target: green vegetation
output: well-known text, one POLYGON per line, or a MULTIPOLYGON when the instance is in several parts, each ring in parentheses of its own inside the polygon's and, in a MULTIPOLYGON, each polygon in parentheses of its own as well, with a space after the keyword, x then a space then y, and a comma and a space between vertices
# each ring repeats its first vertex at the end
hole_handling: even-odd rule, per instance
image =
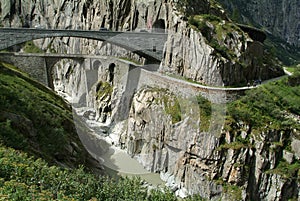
POLYGON ((174 124, 180 121, 181 121, 181 110, 179 102, 177 98, 172 96, 173 95, 168 94, 164 94, 162 98, 165 108, 166 113, 170 115, 172 119, 172 123, 174 124))
POLYGON ((248 148, 251 146, 249 145, 239 141, 235 141, 233 142, 228 144, 228 143, 220 145, 218 148, 218 150, 225 149, 229 149, 238 150, 244 148, 248 148))
POLYGON ((222 12, 221 10, 222 8, 218 2, 214 0, 197 1, 193 0, 179 0, 175 2, 176 9, 181 13, 188 17, 194 15, 203 14, 216 13, 214 14, 219 13, 221 14, 222 12))
POLYGON ((293 73, 297 71, 297 68, 300 68, 296 66, 292 66, 290 67, 286 67, 286 70, 291 73, 293 73))
MULTIPOLYGON (((64 102, 62 98, 57 95, 52 91, 38 83, 32 80, 24 74, 12 68, 7 68, 9 65, 0 64, 0 129, 2 132, 0 134, 0 142, 6 145, 17 149, 21 149, 27 152, 46 159, 49 162, 55 162, 54 158, 59 154, 63 163, 71 164, 67 156, 69 153, 66 146, 72 142, 78 143, 80 142, 76 133, 72 118, 72 113, 70 107, 64 102)), ((77 154, 75 161, 83 161, 85 156, 80 153, 77 154)))
MULTIPOLYGON (((282 138, 273 141, 272 139, 265 139, 264 145, 270 148, 266 151, 273 154, 276 153, 276 157, 281 159, 283 150, 292 152, 290 134, 292 130, 298 130, 292 136, 299 138, 299 134, 297 134, 300 128, 299 122, 298 122, 293 118, 300 114, 300 87, 299 83, 300 77, 300 73, 296 72, 291 76, 287 77, 275 82, 271 82, 260 86, 255 89, 246 91, 246 94, 235 101, 228 104, 228 115, 226 121, 225 130, 230 131, 231 137, 234 135, 231 143, 225 143, 225 139, 222 144, 217 149, 224 152, 227 149, 239 150, 245 148, 255 150, 254 143, 260 140, 260 135, 262 132, 267 133, 282 133, 282 138), (242 138, 241 132, 247 132, 246 138, 242 138), (247 129, 243 131, 242 129, 247 129)), ((295 160, 290 164, 282 158, 280 161, 276 161, 275 168, 266 171, 267 174, 277 174, 282 176, 282 178, 292 181, 299 181, 300 171, 300 164, 299 160, 295 160)), ((234 186, 230 186, 228 191, 224 186, 229 185, 224 182, 222 184, 224 188, 224 192, 233 192, 234 196, 238 196, 234 200, 238 200, 240 190, 234 186)), ((248 175, 249 167, 244 169, 243 175, 248 175)), ((235 166, 240 166, 240 164, 235 164, 235 166)))
POLYGON ((276 167, 275 169, 269 170, 265 173, 270 174, 277 174, 283 176, 283 177, 288 179, 297 178, 300 183, 300 164, 299 160, 297 160, 291 164, 282 159, 276 167))
POLYGON ((225 182, 222 178, 217 178, 219 179, 214 180, 218 185, 222 185, 223 189, 223 193, 227 194, 230 198, 230 200, 236 200, 234 201, 242 200, 242 191, 240 187, 238 186, 229 184, 225 182))
POLYGON ((65 169, 54 166, 50 166, 44 161, 40 159, 36 160, 26 154, 1 145, 0 148, 0 198, 6 200, 32 200, 33 196, 37 200, 121 200, 177 200, 174 194, 167 190, 166 193, 156 190, 152 190, 151 194, 148 195, 146 186, 142 186, 142 181, 137 178, 121 178, 117 180, 114 180, 107 177, 101 177, 90 174, 85 171, 83 167, 79 167, 78 169, 65 169))
POLYGON ((299 80, 300 76, 296 74, 291 77, 286 78, 279 81, 266 84, 259 87, 253 90, 247 91, 245 96, 234 102, 229 104, 228 107, 229 115, 234 119, 227 118, 229 125, 231 120, 237 122, 242 121, 249 125, 252 129, 257 130, 271 129, 282 130, 293 128, 299 129, 300 125, 290 118, 285 116, 290 113, 298 115, 300 114, 300 85, 293 84, 293 80, 299 80))
POLYGON ((210 46, 214 48, 217 54, 221 55, 221 56, 230 60, 234 60, 236 56, 232 50, 225 46, 224 41, 228 38, 233 38, 233 34, 231 33, 238 31, 238 32, 244 39, 244 36, 242 32, 236 25, 230 22, 223 20, 220 18, 214 15, 206 14, 202 14, 204 15, 199 15, 191 16, 189 19, 189 23, 194 29, 199 30, 206 39, 210 46))
POLYGON ((223 185, 224 193, 225 193, 229 195, 231 199, 236 201, 241 200, 242 200, 242 190, 240 189, 241 188, 235 185, 225 184, 223 185))
POLYGON ((195 98, 197 98, 197 102, 199 107, 200 113, 200 130, 203 131, 208 131, 210 125, 210 121, 212 112, 212 103, 208 100, 202 96, 200 95, 199 95, 195 98))
MULTIPOLYGON (((61 200, 65 201, 70 200, 125 200, 129 201, 134 200, 165 201, 178 201, 176 197, 170 190, 166 189, 163 191, 156 189, 152 190, 148 194, 147 188, 139 178, 126 178, 112 179, 108 177, 100 176, 96 176, 87 172, 82 166, 76 169, 67 169, 54 166, 49 166, 43 159, 35 159, 20 151, 18 151, 0 144, 0 200, 32 200, 33 197, 36 200, 61 200)), ((192 196, 184 200, 190 201, 195 200, 205 200, 198 196, 192 196)))
POLYGON ((97 85, 96 88, 96 99, 99 100, 103 100, 104 98, 109 96, 110 97, 113 91, 113 88, 111 84, 107 82, 100 81, 97 85))
POLYGON ((296 67, 293 69, 293 73, 292 75, 288 77, 288 82, 289 86, 296 87, 300 85, 300 67, 296 67))
POLYGON ((44 51, 40 49, 40 48, 35 45, 33 41, 29 41, 25 43, 23 48, 24 52, 29 53, 44 53, 44 51))

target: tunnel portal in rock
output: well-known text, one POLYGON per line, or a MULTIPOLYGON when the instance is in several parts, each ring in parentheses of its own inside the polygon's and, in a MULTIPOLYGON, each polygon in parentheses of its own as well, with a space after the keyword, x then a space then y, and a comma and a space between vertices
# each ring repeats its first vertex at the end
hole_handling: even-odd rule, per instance
POLYGON ((165 21, 162 19, 158 19, 160 20, 155 21, 153 25, 153 32, 164 33, 165 31, 165 21))

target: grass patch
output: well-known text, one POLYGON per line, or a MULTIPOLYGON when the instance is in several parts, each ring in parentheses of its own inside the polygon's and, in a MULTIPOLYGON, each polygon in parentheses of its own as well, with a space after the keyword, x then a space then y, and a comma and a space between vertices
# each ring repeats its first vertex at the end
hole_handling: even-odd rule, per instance
POLYGON ((223 193, 227 194, 228 195, 229 195, 231 200, 242 200, 242 191, 240 187, 238 186, 229 184, 225 182, 222 178, 217 178, 219 179, 214 180, 217 185, 222 185, 223 189, 223 193))
POLYGON ((225 184, 223 185, 224 193, 225 193, 231 196, 229 197, 233 200, 242 200, 242 192, 241 188, 235 185, 225 184))
POLYGON ((247 144, 242 143, 244 142, 235 141, 235 142, 223 144, 218 147, 218 150, 227 149, 239 150, 243 148, 247 148, 251 147, 247 144))
POLYGON ((40 49, 40 48, 35 45, 33 41, 28 41, 24 44, 23 49, 25 53, 44 53, 44 51, 40 49))
POLYGON ((199 107, 200 113, 200 130, 203 131, 208 131, 210 124, 211 117, 212 113, 212 103, 208 100, 202 96, 200 95, 199 95, 195 98, 197 98, 197 102, 199 107))
POLYGON ((101 81, 99 81, 96 87, 96 99, 98 100, 102 100, 108 97, 109 97, 109 100, 113 91, 113 87, 110 83, 101 81))
POLYGON ((291 164, 290 164, 284 160, 281 160, 278 165, 274 169, 266 171, 267 174, 277 174, 282 176, 287 179, 297 178, 299 182, 300 180, 300 164, 299 160, 291 164))
MULTIPOLYGON (((71 108, 64 102, 62 98, 57 95, 52 91, 35 81, 34 81, 20 73, 14 69, 7 68, 0 64, 0 128, 3 132, 0 133, 0 141, 7 146, 26 151, 39 157, 45 158, 49 162, 54 162, 55 155, 58 153, 66 157, 61 160, 67 164, 71 164, 67 153, 66 146, 72 141, 80 144, 74 125, 71 108)), ((77 157, 78 161, 84 161, 82 153, 78 153, 77 157)))
POLYGON ((171 116, 172 120, 173 125, 174 124, 180 121, 181 121, 181 110, 179 102, 177 98, 172 96, 169 94, 164 94, 162 98, 166 113, 171 116))

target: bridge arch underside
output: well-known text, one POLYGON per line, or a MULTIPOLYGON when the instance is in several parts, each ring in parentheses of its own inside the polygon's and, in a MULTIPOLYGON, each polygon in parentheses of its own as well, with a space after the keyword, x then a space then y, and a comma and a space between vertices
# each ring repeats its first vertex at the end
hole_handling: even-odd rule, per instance
MULTIPOLYGON (((81 98, 80 92, 81 93, 82 93, 78 87, 79 86, 85 81, 84 80, 82 74, 84 71, 83 67, 84 65, 84 60, 81 60, 69 58, 59 58, 57 59, 51 59, 50 58, 51 62, 47 61, 47 59, 46 59, 48 79, 49 87, 51 88, 68 100, 71 101, 70 98, 76 97, 81 98)), ((77 100, 75 101, 79 102, 81 101, 77 100)))
POLYGON ((85 58, 84 60, 70 59, 61 59, 57 60, 49 70, 51 76, 53 89, 66 99, 76 107, 87 107, 96 96, 96 88, 100 80, 108 83, 113 84, 114 76, 116 70, 116 66, 115 62, 109 59, 91 58, 85 58))

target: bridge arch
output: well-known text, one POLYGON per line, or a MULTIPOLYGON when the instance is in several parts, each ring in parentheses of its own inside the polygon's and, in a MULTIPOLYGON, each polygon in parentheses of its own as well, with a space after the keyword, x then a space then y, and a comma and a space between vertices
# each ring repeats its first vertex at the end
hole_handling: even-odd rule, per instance
POLYGON ((113 82, 114 78, 115 69, 116 65, 115 63, 110 63, 108 67, 109 73, 108 80, 111 84, 113 82))
MULTIPOLYGON (((67 62, 63 62, 64 63, 69 65, 70 63, 73 64, 83 65, 84 60, 83 58, 79 58, 71 57, 70 58, 66 57, 65 58, 59 57, 55 57, 44 57, 45 61, 45 66, 47 73, 48 86, 54 90, 55 90, 55 84, 56 84, 58 80, 57 79, 54 75, 55 70, 58 71, 58 64, 62 63, 62 60, 67 62)), ((65 78, 69 79, 68 78, 73 71, 70 67, 66 67, 68 68, 66 73, 65 78)))
MULTIPOLYGON (((162 53, 164 48, 164 44, 167 40, 167 34, 163 33, 152 33, 148 32, 144 33, 138 32, 122 32, 102 31, 80 30, 59 30, 43 29, 21 28, 0 28, 0 50, 19 44, 29 41, 32 41, 38 39, 56 37, 70 37, 91 39, 92 40, 105 41, 133 52, 138 55, 152 62, 157 63, 162 60, 162 53), (155 51, 153 51, 153 47, 155 47, 155 51)), ((163 21, 159 21, 157 26, 162 26, 163 21)))
POLYGON ((102 62, 99 60, 95 60, 92 65, 92 69, 95 70, 97 70, 98 72, 99 68, 103 67, 102 66, 102 62))

